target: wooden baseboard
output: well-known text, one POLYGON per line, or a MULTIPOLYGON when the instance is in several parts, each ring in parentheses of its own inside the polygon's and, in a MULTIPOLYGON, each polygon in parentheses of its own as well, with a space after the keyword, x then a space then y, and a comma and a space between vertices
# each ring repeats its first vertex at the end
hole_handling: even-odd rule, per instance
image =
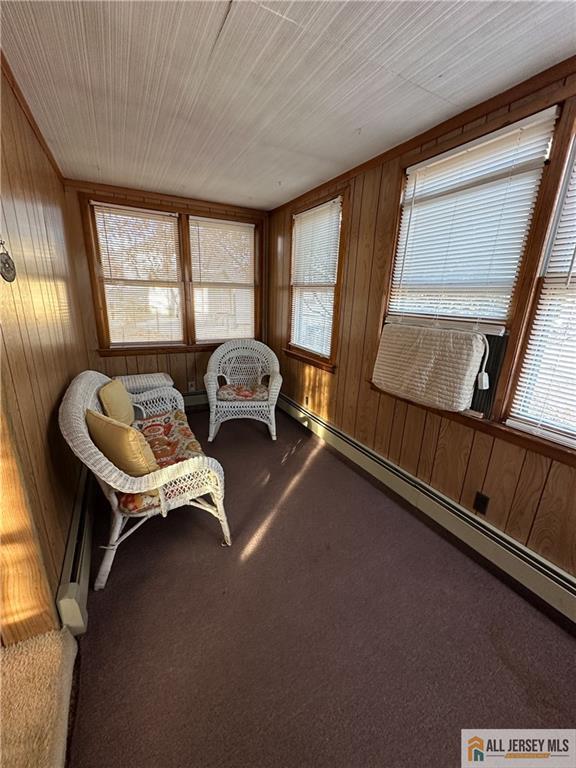
POLYGON ((281 393, 279 403, 280 408, 355 464, 374 477, 493 564, 499 569, 571 621, 576 623, 576 577, 562 570, 428 485, 372 451, 281 393))

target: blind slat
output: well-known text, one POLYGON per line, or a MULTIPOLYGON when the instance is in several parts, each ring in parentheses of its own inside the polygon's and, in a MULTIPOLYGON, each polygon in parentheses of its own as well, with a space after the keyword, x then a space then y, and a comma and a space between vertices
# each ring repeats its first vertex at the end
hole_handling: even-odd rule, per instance
POLYGON ((548 154, 557 112, 555 107, 425 163, 409 168, 403 197, 400 229, 388 308, 390 315, 405 314, 502 322, 506 320, 540 182, 544 162, 548 154))
POLYGON ((576 279, 573 273, 576 248, 576 142, 572 150, 570 169, 566 175, 563 198, 559 203, 547 244, 542 288, 512 406, 510 422, 552 438, 556 435, 560 442, 576 445, 576 279))
POLYGON ((94 204, 94 211, 107 311, 110 342, 114 345, 164 343, 180 343, 184 341, 182 286, 178 241, 178 224, 176 216, 155 212, 94 204))
POLYGON ((190 251, 192 264, 192 277, 194 288, 194 311, 196 338, 198 342, 217 341, 239 338, 254 338, 255 298, 255 227, 251 224, 189 216, 190 251))
POLYGON ((330 357, 333 324, 335 291, 338 268, 342 199, 339 197, 293 217, 291 280, 292 292, 291 343, 326 358, 330 357))

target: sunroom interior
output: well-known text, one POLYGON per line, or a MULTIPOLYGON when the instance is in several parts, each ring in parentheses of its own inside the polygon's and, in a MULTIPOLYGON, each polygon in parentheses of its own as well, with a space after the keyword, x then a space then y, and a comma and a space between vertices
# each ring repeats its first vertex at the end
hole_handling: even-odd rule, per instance
POLYGON ((576 684, 576 10, 567 2, 239 0, 221 1, 8 0, 2 4, 0 291, 2 295, 1 731, 6 767, 349 768, 465 765, 520 757, 564 765, 576 759, 576 684), (523 749, 490 747, 502 730, 522 740, 523 749), (529 740, 555 730, 550 749, 529 740))

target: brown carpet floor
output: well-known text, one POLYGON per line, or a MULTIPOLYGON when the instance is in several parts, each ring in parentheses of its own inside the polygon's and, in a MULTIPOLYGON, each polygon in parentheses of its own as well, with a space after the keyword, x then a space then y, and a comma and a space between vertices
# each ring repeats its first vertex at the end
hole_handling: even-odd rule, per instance
POLYGON ((227 510, 234 540, 232 549, 221 548, 217 523, 204 513, 182 509, 147 523, 119 550, 106 591, 90 594, 88 634, 81 639, 78 698, 68 762, 72 768, 448 768, 459 765, 460 728, 574 727, 576 708, 575 666, 576 640, 527 601, 323 447, 318 440, 280 413, 277 444, 270 441, 263 425, 247 421, 225 423, 212 447, 207 445, 207 413, 197 413, 189 417, 194 431, 226 470, 227 510))

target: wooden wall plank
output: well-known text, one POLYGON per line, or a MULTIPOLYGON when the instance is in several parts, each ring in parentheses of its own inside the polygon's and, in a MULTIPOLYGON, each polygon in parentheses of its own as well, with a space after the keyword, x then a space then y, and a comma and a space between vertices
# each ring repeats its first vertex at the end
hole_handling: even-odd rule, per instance
POLYGON ((459 500, 461 495, 474 433, 472 429, 442 417, 431 479, 431 485, 454 500, 459 500))
POLYGON ((441 417, 435 413, 427 412, 425 425, 423 435, 417 472, 417 476, 425 482, 429 483, 431 478, 437 446, 441 422, 441 417))
POLYGON ((481 491, 490 498, 485 519, 500 529, 505 529, 510 509, 516 490, 526 452, 524 449, 498 438, 494 442, 486 475, 481 491))
POLYGON ((383 169, 380 186, 378 210, 376 216, 375 233, 365 320, 362 361, 356 418, 355 434, 361 443, 373 448, 375 440, 375 432, 379 402, 379 395, 370 384, 380 335, 382 319, 382 300, 387 288, 389 273, 389 266, 393 257, 395 238, 395 218, 385 213, 398 207, 403 180, 403 172, 399 161, 393 161, 383 169))
POLYGON ((52 593, 46 573, 31 510, 34 502, 27 494, 27 484, 24 478, 28 472, 27 463, 30 457, 18 457, 16 452, 14 430, 9 426, 7 410, 3 409, 0 415, 2 438, 0 446, 1 460, 0 465, 2 485, 0 527, 2 542, 0 553, 2 595, 1 609, 2 643, 8 645, 57 628, 58 624, 52 593))
POLYGON ((336 391, 336 408, 335 423, 339 428, 343 429, 345 406, 349 396, 346 390, 346 375, 350 350, 350 336, 353 313, 353 302, 356 265, 356 257, 358 245, 362 204, 364 178, 362 177, 355 181, 351 204, 350 238, 346 256, 346 275, 341 292, 341 296, 343 319, 340 335, 336 374, 337 378, 336 391))
POLYGON ((576 469, 554 461, 551 467, 528 541, 528 547, 572 574, 576 574, 576 469))
POLYGON ((376 422, 376 428, 374 442, 374 450, 384 457, 388 457, 393 424, 395 405, 395 398, 382 392, 379 396, 379 403, 376 422))
POLYGON ((408 405, 399 462, 400 466, 415 476, 417 473, 426 419, 426 409, 415 405, 408 405))
POLYGON ((505 530, 508 534, 522 543, 526 544, 542 495, 551 465, 551 459, 531 451, 527 451, 524 462, 510 510, 505 530))
POLYGON ((168 372, 172 378, 177 389, 184 394, 187 390, 187 378, 186 361, 184 355, 180 354, 169 354, 167 356, 168 372))
POLYGON ((57 406, 71 378, 89 365, 75 272, 74 230, 70 228, 64 188, 6 80, 2 75, 2 234, 18 268, 15 282, 0 284, 2 307, 2 454, 2 530, 3 641, 8 644, 57 626, 53 597, 60 577, 80 466, 65 444, 57 425, 57 406))
POLYGON ((475 496, 477 492, 482 490, 494 442, 493 436, 477 431, 475 433, 463 487, 460 502, 464 506, 473 512, 473 505, 475 496))
MULTIPOLYGON (((361 399, 359 395, 363 367, 362 363, 366 337, 366 321, 372 271, 377 214, 382 173, 382 168, 376 168, 366 174, 363 187, 358 242, 356 253, 354 289, 352 298, 350 330, 347 339, 349 350, 347 361, 345 388, 347 395, 344 405, 342 427, 347 434, 356 434, 357 423, 357 413, 361 399)), ((365 429, 365 421, 361 418, 360 427, 365 429)))
POLYGON ((399 463, 405 425, 407 410, 408 406, 406 402, 401 400, 396 400, 392 425, 392 429, 390 441, 389 454, 389 460, 397 464, 399 463))

